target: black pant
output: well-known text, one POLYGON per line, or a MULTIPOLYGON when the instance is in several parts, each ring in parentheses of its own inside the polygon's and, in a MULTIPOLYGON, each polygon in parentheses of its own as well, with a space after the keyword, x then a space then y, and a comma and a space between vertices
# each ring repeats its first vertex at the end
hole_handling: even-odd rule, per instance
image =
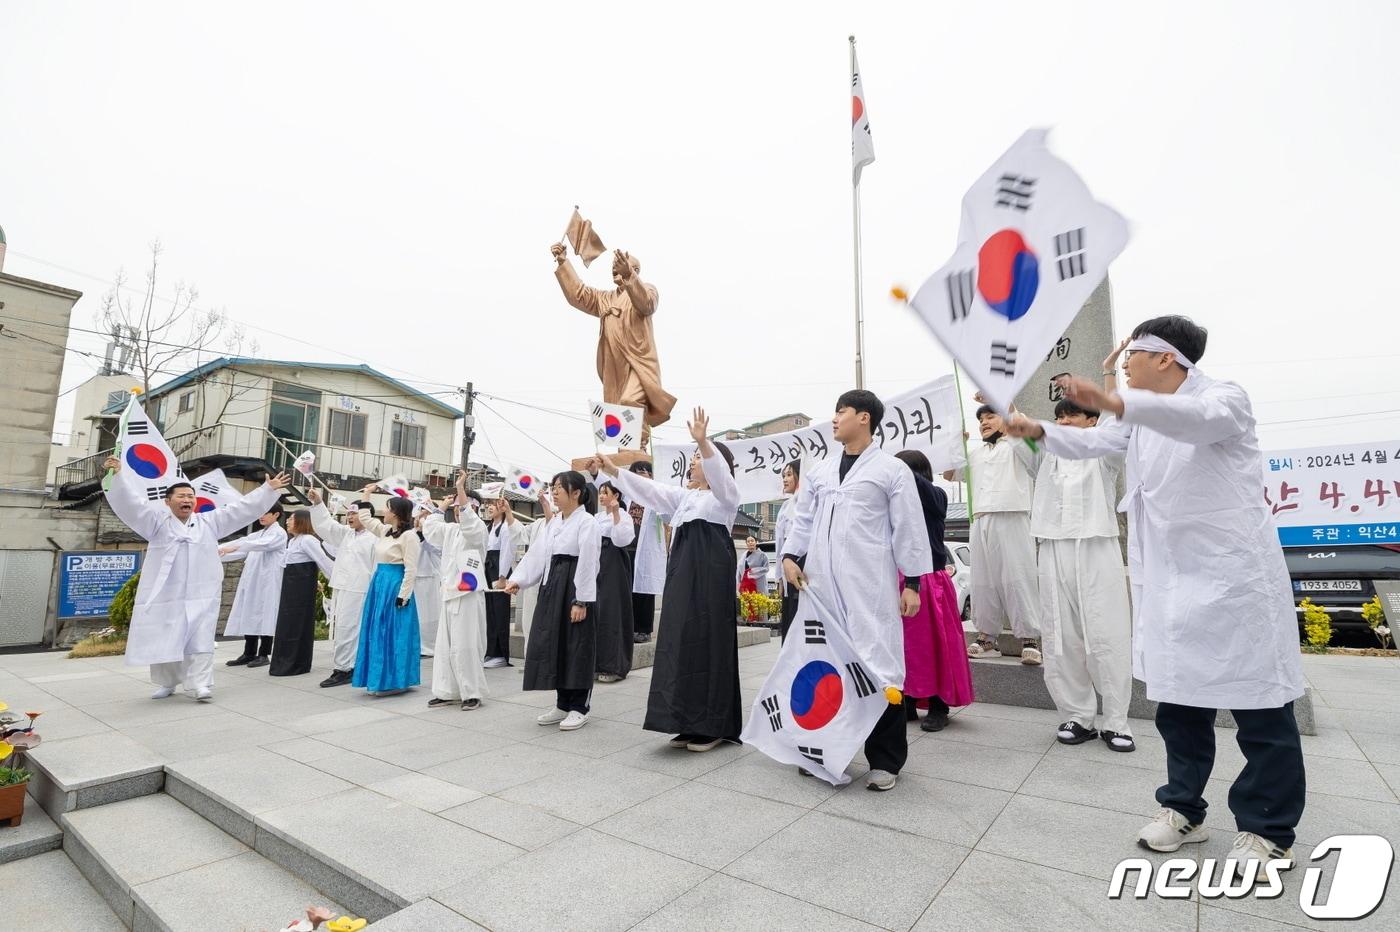
POLYGON ((245 636, 245 646, 242 655, 248 657, 265 656, 271 656, 273 641, 272 636, 245 636))
MULTIPOLYGON (((487 621, 487 633, 485 649, 485 658, 510 658, 510 595, 498 592, 489 592, 485 597, 485 605, 487 621)), ((494 581, 500 574, 500 550, 489 550, 486 557, 485 568, 487 578, 494 581)))
POLYGON ((864 752, 872 770, 881 770, 897 775, 907 761, 908 751, 905 710, 902 703, 887 706, 866 740, 864 747, 864 752))
POLYGON ((634 633, 651 635, 653 631, 655 608, 655 595, 634 592, 631 597, 632 603, 634 633))
POLYGON ((567 712, 576 711, 586 715, 590 710, 591 689, 556 689, 557 698, 556 705, 557 709, 567 712))
MULTIPOLYGON (((1254 833, 1286 849, 1292 846, 1305 803, 1305 773, 1300 738, 1291 702, 1276 709, 1231 710, 1238 726, 1236 738, 1247 763, 1229 790, 1228 803, 1238 830, 1254 833)), ((1159 804, 1177 811, 1195 825, 1204 821, 1208 804, 1203 797, 1215 758, 1214 709, 1159 703, 1155 723, 1166 745, 1168 780, 1155 794, 1159 804)))

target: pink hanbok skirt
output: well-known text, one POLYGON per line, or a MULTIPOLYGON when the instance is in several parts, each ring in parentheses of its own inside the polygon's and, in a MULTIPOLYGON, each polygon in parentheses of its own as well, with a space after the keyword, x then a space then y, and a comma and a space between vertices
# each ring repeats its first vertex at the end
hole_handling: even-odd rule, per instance
MULTIPOLYGON (((947 573, 939 571, 922 576, 920 609, 915 615, 903 618, 906 674, 904 692, 907 697, 921 699, 937 696, 950 707, 966 706, 974 700, 970 664, 953 582, 947 573)), ((901 574, 900 587, 905 582, 901 574)))

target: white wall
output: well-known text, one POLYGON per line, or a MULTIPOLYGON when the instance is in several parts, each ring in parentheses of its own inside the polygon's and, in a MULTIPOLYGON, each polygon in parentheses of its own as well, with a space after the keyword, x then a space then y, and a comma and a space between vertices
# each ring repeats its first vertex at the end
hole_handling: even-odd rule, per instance
POLYGON ((57 401, 71 309, 82 293, 0 273, 0 323, 5 324, 0 334, 0 442, 0 487, 41 490, 51 478, 48 468, 57 401))

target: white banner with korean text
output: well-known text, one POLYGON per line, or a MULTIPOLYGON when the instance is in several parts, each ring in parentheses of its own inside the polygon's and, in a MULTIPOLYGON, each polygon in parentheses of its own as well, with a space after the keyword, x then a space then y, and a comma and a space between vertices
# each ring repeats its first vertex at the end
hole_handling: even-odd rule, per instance
MULTIPOLYGON (((885 451, 918 450, 927 456, 935 474, 965 464, 961 417, 954 377, 949 375, 884 401, 885 413, 875 432, 875 440, 885 451)), ((785 465, 796 458, 808 461, 803 468, 812 468, 813 462, 840 454, 840 445, 833 442, 830 420, 824 420, 794 431, 746 439, 724 440, 737 461, 735 477, 743 504, 782 499, 781 473, 785 465)), ((696 444, 671 445, 655 444, 654 465, 655 480, 683 487, 687 482, 689 462, 696 444)))
POLYGON ((1264 493, 1283 546, 1393 544, 1400 543, 1400 440, 1266 452, 1263 458, 1264 493))

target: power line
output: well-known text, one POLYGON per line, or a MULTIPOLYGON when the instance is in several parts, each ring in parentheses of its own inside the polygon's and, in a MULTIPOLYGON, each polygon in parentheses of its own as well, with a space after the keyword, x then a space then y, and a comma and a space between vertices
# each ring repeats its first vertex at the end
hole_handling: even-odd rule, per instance
POLYGON ((567 465, 571 465, 570 461, 566 459, 553 450, 546 446, 529 434, 517 426, 511 421, 503 416, 485 401, 478 398, 480 400, 483 407, 500 417, 506 424, 559 461, 567 465))

